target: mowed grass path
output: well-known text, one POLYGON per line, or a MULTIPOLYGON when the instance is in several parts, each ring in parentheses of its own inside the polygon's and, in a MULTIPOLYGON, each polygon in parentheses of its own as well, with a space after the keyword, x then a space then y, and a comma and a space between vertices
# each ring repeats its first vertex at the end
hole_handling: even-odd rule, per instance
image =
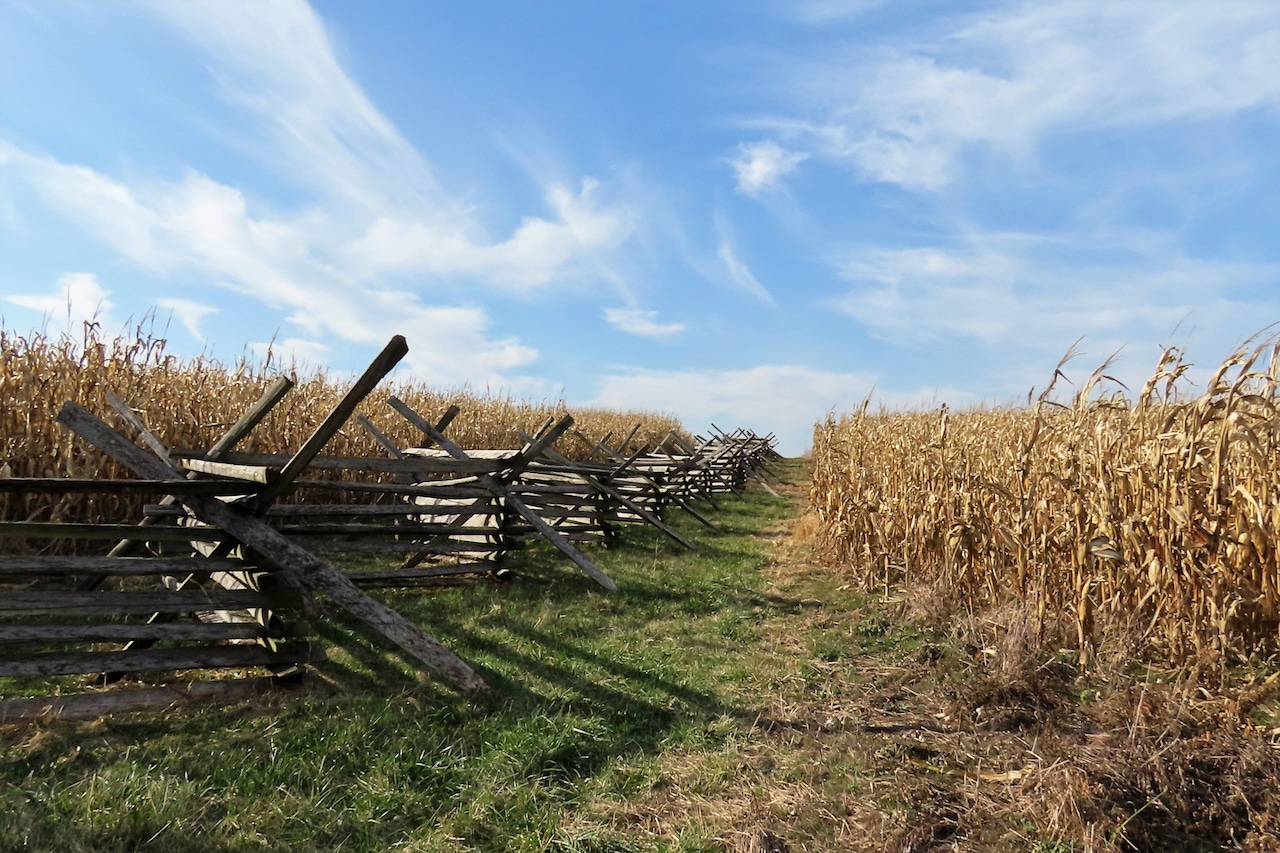
MULTIPOLYGON (((856 751, 835 751, 805 734, 841 700, 829 691, 831 669, 866 645, 882 642, 881 631, 865 631, 856 596, 816 571, 788 581, 774 573, 789 524, 799 511, 809 474, 800 461, 782 462, 783 499, 753 488, 745 498, 723 497, 714 533, 688 517, 675 521, 703 547, 691 554, 653 531, 626 530, 625 545, 592 553, 621 589, 607 594, 551 550, 535 550, 517 580, 382 595, 477 667, 495 691, 486 702, 466 701, 415 672, 346 623, 326 626, 332 657, 304 691, 227 707, 0 729, 0 850, 115 851, 678 851, 746 849, 776 831, 788 836, 792 849, 831 849, 851 840, 848 817, 868 777, 856 751)), ((913 638, 895 637, 909 652, 913 638)))

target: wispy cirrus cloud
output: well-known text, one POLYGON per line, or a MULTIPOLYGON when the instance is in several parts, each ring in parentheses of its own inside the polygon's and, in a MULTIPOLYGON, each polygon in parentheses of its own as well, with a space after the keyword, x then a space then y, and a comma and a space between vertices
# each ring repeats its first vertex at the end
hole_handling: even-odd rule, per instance
POLYGON ((170 297, 158 300, 157 307, 162 310, 171 312, 191 335, 198 340, 202 340, 206 337, 199 326, 205 318, 220 311, 216 307, 190 300, 170 297))
POLYGON ((734 246, 727 237, 722 237, 719 243, 717 253, 724 266, 730 281, 743 291, 752 295, 764 302, 773 305, 774 301, 772 296, 756 277, 744 262, 740 259, 734 246))
POLYGON ((464 275, 479 283, 526 290, 597 273, 609 264, 604 254, 620 246, 634 230, 627 206, 602 202, 599 181, 587 176, 576 190, 557 180, 543 181, 547 215, 525 215, 508 237, 492 237, 470 204, 449 196, 439 185, 428 162, 385 117, 339 63, 322 20, 304 0, 246 6, 199 0, 188 4, 148 3, 150 9, 208 54, 212 72, 227 99, 256 117, 267 141, 263 155, 310 186, 344 201, 342 208, 322 208, 335 232, 327 237, 335 261, 348 265, 352 278, 372 278, 389 273, 440 277, 464 275))
POLYGON ((951 184, 969 151, 987 149, 1026 162, 1033 158, 1037 145, 1049 135, 1107 128, 1200 120, 1280 103, 1280 75, 1275 75, 1273 58, 1280 53, 1280 7, 1266 0, 1228 0, 1214 4, 1150 2, 1110 3, 1097 0, 1017 3, 955 14, 942 37, 921 43, 904 39, 868 52, 833 48, 817 58, 792 61, 785 70, 791 81, 795 111, 760 123, 774 128, 794 149, 808 149, 815 156, 852 165, 865 179, 897 184, 912 190, 934 191, 951 184))
POLYGON ((140 0, 143 6, 204 52, 211 73, 224 99, 256 118, 265 144, 258 147, 259 155, 309 185, 375 212, 389 207, 450 208, 453 215, 464 211, 444 195, 424 158, 384 115, 339 62, 325 24, 306 0, 280 0, 270 3, 228 3, 217 0, 190 0, 180 3, 140 0))
POLYGON ((739 146, 738 156, 727 161, 733 167, 739 192, 753 196, 778 186, 781 178, 792 171, 810 155, 806 153, 786 150, 772 140, 750 143, 745 143, 739 146))
POLYGON ((717 256, 721 263, 720 277, 726 279, 732 287, 770 305, 775 305, 773 297, 769 291, 758 279, 738 254, 732 227, 722 211, 716 211, 713 217, 713 223, 717 236, 717 256))
MULTIPOLYGON (((865 327, 874 337, 912 348, 944 341, 972 341, 994 352, 1004 352, 1011 364, 1045 364, 1064 351, 1071 342, 1084 335, 1095 354, 1137 344, 1142 357, 1117 370, 1140 384, 1160 344, 1172 343, 1170 337, 1180 327, 1213 356, 1225 352, 1280 311, 1280 300, 1270 286, 1280 275, 1280 267, 1273 264, 1197 259, 1179 255, 1167 245, 1152 246, 1149 253, 1128 252, 1123 257, 1091 256, 1096 247, 1068 246, 1025 234, 979 237, 948 248, 857 249, 840 262, 841 275, 851 283, 849 291, 832 301, 832 306, 865 327), (1064 267, 1045 257, 1074 253, 1073 263, 1064 267)), ((1043 381, 1044 376, 1013 370, 1028 383, 1043 381)))
MULTIPOLYGON (((270 205, 243 188, 190 167, 179 180, 121 177, 0 141, 0 176, 29 186, 41 202, 115 252, 160 277, 194 274, 205 286, 228 289, 281 315, 293 351, 317 354, 316 342, 372 343, 416 329, 422 342, 407 358, 427 378, 440 381, 488 381, 536 360, 538 352, 514 338, 492 338, 488 313, 476 304, 439 304, 436 285, 460 296, 456 282, 528 295, 549 287, 619 280, 612 257, 634 232, 633 214, 627 204, 607 198, 598 181, 583 177, 576 188, 554 180, 545 183, 545 210, 525 215, 507 236, 492 237, 472 206, 443 192, 425 158, 400 134, 338 61, 325 25, 303 0, 247 5, 216 2, 148 3, 142 4, 202 52, 206 67, 227 102, 248 119, 244 146, 312 194, 290 210, 270 205)), ((194 335, 204 314, 176 301, 169 306, 194 335)))
POLYGON ((670 337, 685 331, 685 326, 680 323, 659 323, 657 311, 630 308, 606 308, 604 314, 606 321, 623 332, 641 337, 660 338, 670 337))

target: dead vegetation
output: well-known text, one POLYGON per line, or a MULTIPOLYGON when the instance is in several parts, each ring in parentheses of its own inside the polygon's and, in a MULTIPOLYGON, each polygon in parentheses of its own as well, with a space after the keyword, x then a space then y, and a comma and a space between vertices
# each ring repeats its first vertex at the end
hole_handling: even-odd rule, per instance
POLYGON ((1280 343, 1272 337, 1233 354, 1212 374, 1202 394, 1187 396, 1183 354, 1169 349, 1136 399, 1129 400, 1100 367, 1064 402, 1055 402, 1054 388, 1065 379, 1061 364, 1049 388, 1025 408, 936 413, 856 413, 830 419, 816 429, 811 512, 796 537, 813 559, 792 565, 799 579, 830 571, 860 592, 888 636, 916 631, 929 638, 908 654, 904 643, 859 659, 858 672, 842 671, 838 712, 868 739, 845 747, 868 753, 875 793, 866 842, 848 848, 913 853, 959 849, 1053 851, 1280 850, 1280 665, 1280 583, 1276 548, 1280 540, 1280 343))
POLYGON ((763 678, 750 692, 769 697, 763 705, 707 726, 712 745, 666 754, 643 794, 590 815, 629 837, 658 837, 679 848, 690 826, 701 827, 708 850, 865 851, 869 853, 939 853, 958 850, 1009 853, 1163 853, 1167 851, 1280 851, 1280 675, 1273 661, 1248 669, 1220 669, 1211 683, 1189 679, 1187 671, 1125 658, 1117 640, 1081 676, 1075 647, 1076 623, 1066 614, 1041 619, 1032 606, 1015 599, 971 609, 934 585, 911 587, 899 584, 864 592, 854 573, 833 566, 812 541, 813 515, 801 513, 761 538, 778 544, 766 573, 769 600, 790 603, 789 612, 762 623, 759 642, 743 651, 763 678))
POLYGON ((893 586, 929 587, 953 608, 975 611, 1014 600, 1023 606, 1041 648, 1054 624, 1069 619, 1075 631, 1068 640, 1083 671, 1106 654, 1166 663, 1202 676, 1275 653, 1280 632, 1280 416, 1280 340, 1273 338, 1233 354, 1213 373, 1201 395, 1184 400, 1187 364, 1178 350, 1166 350, 1154 374, 1133 401, 1109 389, 1106 363, 1063 403, 1054 402, 1053 391, 1063 376, 1061 364, 1049 386, 1030 407, 938 413, 871 414, 866 411, 829 419, 815 430, 813 500, 816 542, 828 558, 868 591, 893 586))
MULTIPOLYGON (((103 339, 94 324, 87 324, 82 340, 36 334, 21 336, 0 329, 0 477, 53 477, 98 478, 127 476, 121 468, 56 423, 56 414, 68 400, 94 411, 109 411, 104 395, 112 390, 141 415, 150 429, 170 448, 207 449, 262 393, 278 375, 292 375, 298 384, 237 451, 290 454, 298 449, 343 396, 351 379, 315 370, 300 372, 295 364, 278 364, 269 353, 262 361, 244 358, 231 365, 203 357, 184 359, 167 352, 167 341, 139 327, 133 338, 103 339)), ((389 394, 428 416, 437 416, 453 404, 462 410, 450 426, 449 437, 466 449, 517 449, 523 446, 519 431, 533 432, 546 418, 566 414, 563 401, 529 401, 501 395, 481 394, 468 388, 438 389, 408 379, 390 383, 358 410, 402 448, 421 441, 414 428, 384 405, 389 394)), ((110 497, 66 498, 53 502, 37 497, 0 494, 0 519, 98 522, 136 516, 141 508, 134 499, 110 497)), ((673 416, 647 412, 579 409, 572 412, 579 431, 598 440, 611 432, 617 442, 639 425, 626 451, 656 445, 680 424, 673 416)), ((326 445, 326 453, 339 456, 381 457, 385 453, 354 420, 326 445)), ((574 455, 590 450, 585 442, 571 438, 563 443, 562 453, 574 455)))

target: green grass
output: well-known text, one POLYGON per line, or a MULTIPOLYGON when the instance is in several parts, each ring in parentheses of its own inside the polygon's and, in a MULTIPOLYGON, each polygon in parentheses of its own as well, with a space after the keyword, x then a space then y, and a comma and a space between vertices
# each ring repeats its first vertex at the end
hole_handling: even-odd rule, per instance
MULTIPOLYGON (((607 594, 550 549, 535 549, 515 582, 384 593, 383 598, 473 664, 494 690, 485 702, 466 701, 417 672, 345 619, 335 619, 322 629, 334 651, 306 692, 227 707, 107 718, 90 724, 52 723, 4 730, 0 774, 0 850, 118 851, 401 850, 424 851, 688 851, 725 849, 734 831, 769 822, 772 791, 812 789, 829 799, 857 789, 868 771, 856 754, 813 767, 812 758, 764 747, 765 734, 785 748, 789 722, 779 721, 779 703, 840 700, 831 669, 849 664, 865 649, 920 643, 879 626, 860 632, 850 610, 831 605, 854 594, 832 586, 819 604, 773 587, 765 574, 777 545, 753 534, 777 524, 795 510, 789 502, 753 490, 746 499, 726 498, 715 518, 717 534, 688 519, 676 523, 703 546, 692 555, 654 531, 628 529, 622 546, 592 554, 621 590, 607 594)), ((833 833, 814 812, 808 831, 818 840, 833 833)), ((800 478, 797 463, 787 463, 784 478, 800 478)), ((797 819, 784 801, 780 818, 797 819)))

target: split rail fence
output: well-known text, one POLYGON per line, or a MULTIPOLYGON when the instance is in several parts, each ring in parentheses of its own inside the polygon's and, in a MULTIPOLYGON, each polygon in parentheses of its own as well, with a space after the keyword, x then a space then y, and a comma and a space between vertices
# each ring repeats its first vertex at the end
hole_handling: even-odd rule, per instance
POLYGON ((387 404, 421 432, 421 446, 398 448, 366 418, 355 417, 387 453, 381 458, 323 456, 324 447, 408 350, 404 338, 395 337, 297 452, 290 455, 238 453, 234 450, 293 387, 281 378, 210 449, 168 449, 125 402, 108 393, 108 401, 131 436, 70 401, 58 415, 59 423, 130 470, 136 480, 0 479, 0 490, 49 494, 137 494, 154 496, 134 523, 94 524, 0 520, 0 678, 98 675, 106 683, 145 672, 196 670, 266 670, 267 675, 188 681, 165 687, 76 693, 76 681, 57 685, 71 695, 0 700, 0 720, 50 713, 91 716, 111 710, 166 706, 185 699, 241 697, 295 677, 326 656, 314 626, 324 616, 316 595, 347 611, 426 670, 465 694, 483 694, 489 688, 468 664, 413 623, 366 593, 370 587, 419 586, 462 575, 508 576, 518 565, 518 553, 532 541, 548 541, 596 583, 611 591, 617 586, 579 547, 581 543, 613 544, 627 525, 650 525, 687 549, 698 547, 664 519, 671 510, 685 511, 706 526, 714 525, 696 506, 759 482, 776 457, 773 438, 739 430, 690 441, 673 432, 658 447, 624 454, 630 435, 616 446, 573 432, 590 450, 587 460, 572 461, 552 447, 574 427, 570 416, 541 424, 518 451, 464 450, 445 435, 458 410, 453 406, 434 423, 393 396, 387 404), (4 542, 114 542, 103 556, 16 554, 4 542), (351 553, 402 555, 401 565, 375 570, 338 570, 324 556, 351 553))

